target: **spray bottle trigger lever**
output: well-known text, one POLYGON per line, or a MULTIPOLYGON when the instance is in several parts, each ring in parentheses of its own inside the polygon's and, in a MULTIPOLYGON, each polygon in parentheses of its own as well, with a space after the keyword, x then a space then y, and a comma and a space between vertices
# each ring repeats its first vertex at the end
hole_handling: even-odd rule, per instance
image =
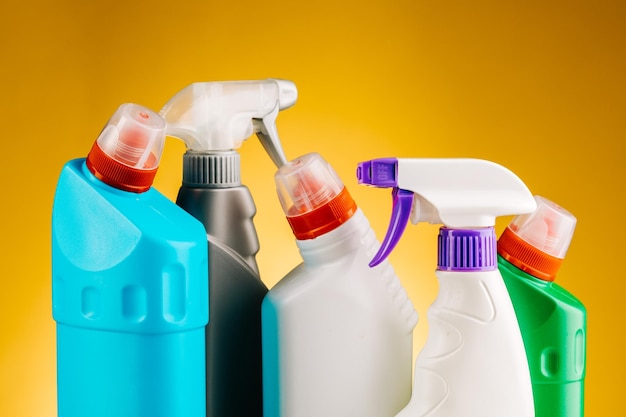
POLYGON ((373 267, 383 262, 389 255, 395 247, 400 239, 406 227, 411 216, 414 198, 414 193, 411 191, 394 187, 392 193, 393 205, 392 214, 386 235, 378 251, 368 266, 373 267))
POLYGON ((280 101, 277 101, 273 110, 261 118, 254 118, 253 121, 254 129, 261 143, 268 154, 277 167, 279 168, 287 163, 287 160, 284 154, 278 134, 276 126, 276 121, 280 108, 280 101))

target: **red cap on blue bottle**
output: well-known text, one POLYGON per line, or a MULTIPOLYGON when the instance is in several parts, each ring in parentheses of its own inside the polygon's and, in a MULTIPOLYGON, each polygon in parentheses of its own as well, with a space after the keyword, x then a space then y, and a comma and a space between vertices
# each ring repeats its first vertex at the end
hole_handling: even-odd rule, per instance
POLYGON ((109 185, 122 190, 140 193, 148 190, 152 184, 157 171, 164 144, 166 123, 161 116, 149 109, 136 104, 127 103, 120 106, 103 129, 87 157, 86 164, 89 170, 99 179, 109 185))

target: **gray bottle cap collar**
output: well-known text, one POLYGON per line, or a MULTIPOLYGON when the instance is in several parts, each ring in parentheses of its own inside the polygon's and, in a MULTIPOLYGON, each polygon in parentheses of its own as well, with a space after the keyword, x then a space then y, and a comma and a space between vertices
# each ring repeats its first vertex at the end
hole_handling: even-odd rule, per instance
POLYGON ((191 152, 189 151, 183 155, 183 185, 192 187, 215 188, 229 188, 241 185, 240 170, 240 155, 235 151, 208 153, 191 152))

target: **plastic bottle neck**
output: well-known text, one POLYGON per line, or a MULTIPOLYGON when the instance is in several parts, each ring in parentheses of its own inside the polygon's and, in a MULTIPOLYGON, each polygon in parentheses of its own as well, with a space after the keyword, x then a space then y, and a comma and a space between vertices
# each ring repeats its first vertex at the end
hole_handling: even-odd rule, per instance
POLYGON ((252 271, 257 275, 259 274, 255 257, 259 250, 259 243, 254 224, 253 218, 256 213, 256 208, 249 189, 243 186, 225 188, 197 187, 183 185, 179 190, 176 203, 201 222, 204 226, 209 240, 211 244, 220 246, 225 251, 231 251, 248 264, 252 271))
POLYGON ((498 268, 504 277, 505 273, 506 274, 514 275, 521 278, 531 281, 534 285, 542 287, 548 287, 556 284, 552 281, 541 279, 524 271, 503 257, 502 255, 498 254, 498 268))
POLYGON ((86 159, 86 166, 93 175, 101 181, 115 188, 126 191, 137 193, 141 193, 147 191, 151 186, 157 171, 158 167, 150 169, 138 169, 130 167, 108 156, 100 147, 96 141, 86 159))
POLYGON ((303 214, 293 213, 288 213, 287 219, 297 240, 314 239, 330 232, 349 220, 357 210, 356 204, 345 186, 340 193, 329 201, 303 214))
POLYGON ((296 240, 297 245, 299 249, 305 265, 315 266, 334 262, 356 251, 364 246, 373 248, 371 252, 366 255, 372 256, 375 245, 375 236, 371 229, 368 221, 361 210, 357 208, 353 216, 344 223, 329 232, 312 239, 296 240), (368 239, 373 241, 368 243, 368 239))

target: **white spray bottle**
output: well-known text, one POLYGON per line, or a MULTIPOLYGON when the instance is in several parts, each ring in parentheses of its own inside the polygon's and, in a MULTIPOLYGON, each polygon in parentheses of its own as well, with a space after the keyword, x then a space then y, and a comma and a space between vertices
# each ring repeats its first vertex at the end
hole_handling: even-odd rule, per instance
POLYGON ((331 166, 319 154, 313 153, 296 159, 281 167, 275 175, 279 197, 295 236, 303 261, 269 291, 262 304, 263 343, 264 417, 391 417, 401 410, 410 400, 412 351, 412 331, 417 321, 417 315, 389 262, 385 262, 375 268, 369 268, 368 263, 379 245, 368 222, 331 166))
POLYGON ((534 412, 531 382, 523 342, 512 304, 497 266, 495 224, 497 216, 532 212, 537 205, 530 192, 520 179, 506 168, 489 161, 473 159, 374 159, 360 163, 357 170, 359 183, 382 187, 393 187, 394 206, 390 227, 381 248, 369 265, 374 266, 383 261, 395 246, 410 218, 413 223, 443 224, 438 236, 438 265, 436 273, 439 283, 439 295, 428 311, 429 334, 426 344, 416 360, 412 399, 397 417, 532 417, 534 412))

